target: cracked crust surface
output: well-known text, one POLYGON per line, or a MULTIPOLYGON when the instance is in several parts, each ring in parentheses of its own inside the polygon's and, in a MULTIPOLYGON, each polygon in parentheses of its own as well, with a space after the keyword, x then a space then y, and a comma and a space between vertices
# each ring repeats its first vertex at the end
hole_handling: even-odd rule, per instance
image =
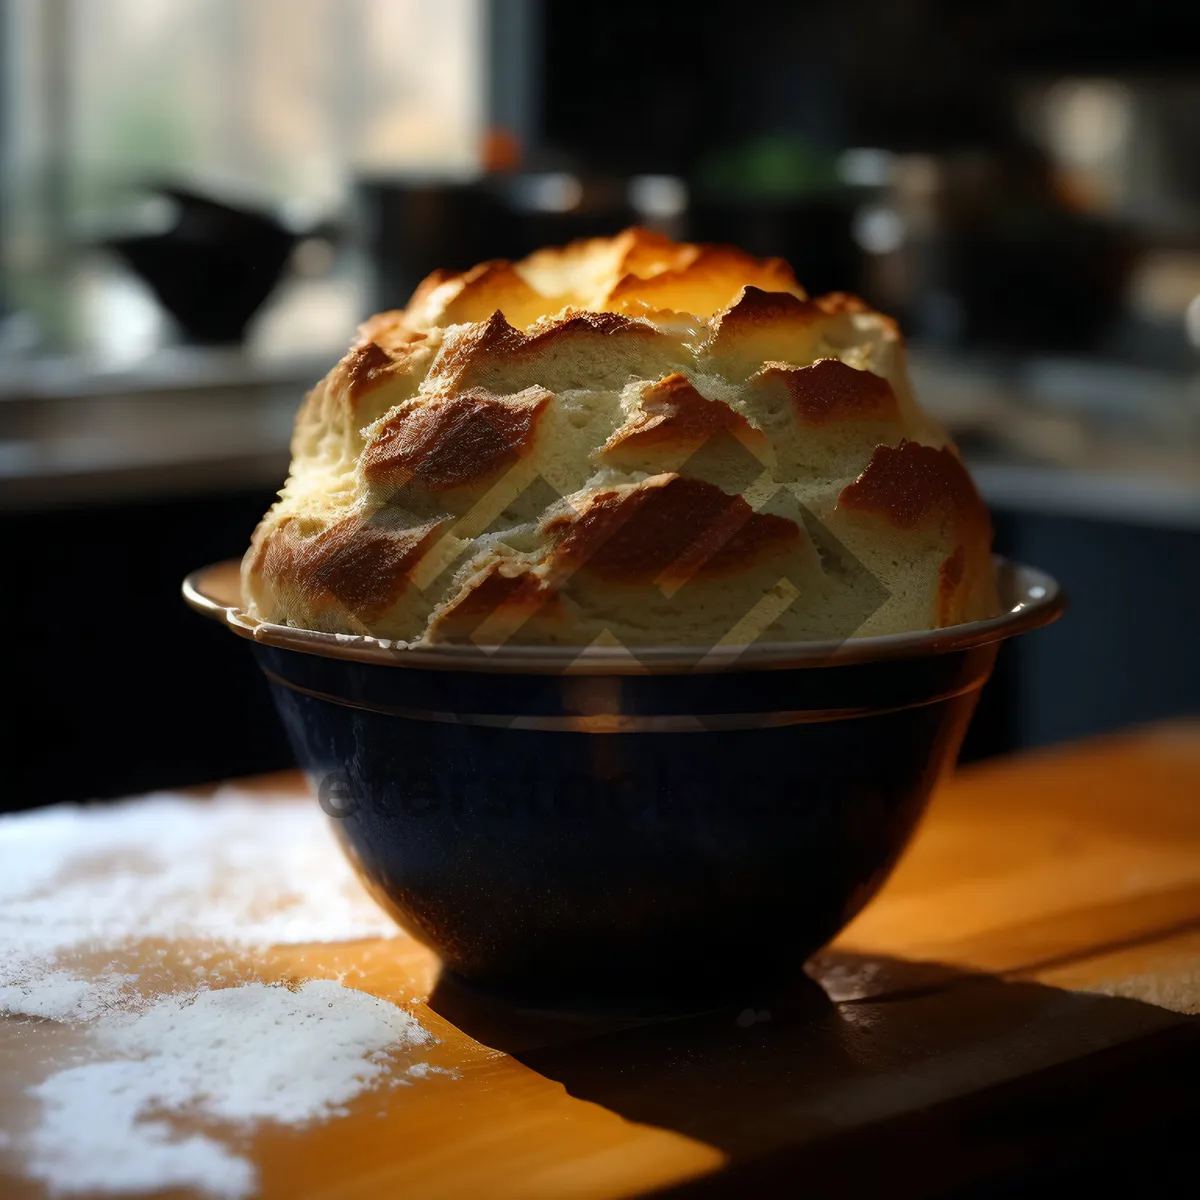
POLYGON ((346 355, 312 391, 297 415, 289 480, 256 532, 243 564, 244 603, 260 620, 413 641, 493 639, 583 645, 608 635, 632 645, 851 636, 938 627, 995 614, 989 516, 950 442, 915 402, 905 372, 902 340, 894 321, 845 293, 809 298, 783 260, 754 258, 735 248, 681 243, 633 228, 617 236, 544 249, 518 262, 489 261, 459 275, 438 270, 420 284, 406 307, 371 317, 346 355))

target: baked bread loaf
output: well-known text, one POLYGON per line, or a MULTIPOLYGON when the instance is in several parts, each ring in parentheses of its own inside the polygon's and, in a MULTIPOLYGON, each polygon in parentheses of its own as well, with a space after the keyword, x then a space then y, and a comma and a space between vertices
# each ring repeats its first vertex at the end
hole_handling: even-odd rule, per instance
POLYGON ((619 235, 536 252, 520 262, 486 262, 462 274, 435 272, 418 287, 406 309, 379 314, 362 326, 356 344, 305 400, 295 421, 290 478, 256 531, 243 565, 244 602, 258 619, 318 630, 424 642, 704 645, 848 637, 935 628, 996 614, 989 514, 944 432, 917 405, 906 378, 902 341, 895 323, 846 293, 808 298, 783 260, 754 258, 733 248, 680 243, 634 228, 619 235))

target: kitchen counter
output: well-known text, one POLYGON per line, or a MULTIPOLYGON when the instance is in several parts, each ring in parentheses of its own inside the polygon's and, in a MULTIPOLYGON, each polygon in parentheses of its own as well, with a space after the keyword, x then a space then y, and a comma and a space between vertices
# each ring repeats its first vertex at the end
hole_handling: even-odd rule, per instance
POLYGON ((279 382, 241 383, 220 387, 186 388, 16 401, 0 404, 0 511, 126 501, 149 502, 160 497, 282 485, 289 466, 288 446, 296 408, 308 385, 296 378, 279 382))
POLYGON ((917 395, 954 435, 989 506, 1002 511, 1076 517, 1195 530, 1200 528, 1200 374, 1155 372, 1089 360, 980 359, 917 351, 910 356, 910 370, 917 395))
POLYGON ((67 359, 8 365, 0 391, 0 511, 140 499, 279 485, 286 475, 291 428, 297 406, 310 385, 328 369, 331 354, 299 358, 259 358, 234 351, 176 351, 164 352, 133 370, 89 370, 67 359))
MULTIPOLYGON (((249 980, 337 979, 403 1007, 440 1039, 425 1068, 451 1072, 436 1085, 378 1088, 339 1117, 303 1132, 240 1131, 236 1143, 253 1158, 263 1197, 372 1199, 381 1195, 622 1198, 662 1191, 681 1197, 786 1190, 906 1196, 961 1194, 956 1189, 1026 1184, 1059 1170, 1071 1188, 1108 1183, 1138 1190, 1168 1169, 1172 1142, 1194 1117, 1194 1082, 1200 1058, 1200 721, 1177 722, 963 770, 939 789, 914 843, 884 890, 809 970, 817 986, 770 1011, 720 1012, 659 1023, 578 1022, 511 1012, 439 983, 434 956, 409 938, 276 947, 230 970, 249 980)), ((0 1023, 0 1118, 27 1110, 19 1086, 72 1042, 53 1021, 0 1023)), ((187 944, 147 945, 158 976, 185 988, 191 979, 187 944)), ((305 794, 299 776, 284 775, 240 785, 264 806, 305 794)), ((0 1142, 0 1189, 12 1200, 31 1200, 45 1193, 20 1177, 0 1142)), ((231 1132, 192 1116, 179 1125, 227 1138, 231 1132)))

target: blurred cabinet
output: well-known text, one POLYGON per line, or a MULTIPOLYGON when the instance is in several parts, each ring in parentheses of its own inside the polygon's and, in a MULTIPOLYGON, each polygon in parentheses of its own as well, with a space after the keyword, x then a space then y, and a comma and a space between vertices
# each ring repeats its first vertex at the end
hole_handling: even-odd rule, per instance
POLYGON ((219 626, 199 619, 182 602, 178 590, 183 575, 199 564, 240 554, 273 493, 257 491, 0 514, 8 586, 0 590, 0 626, 4 631, 4 685, 7 714, 0 726, 5 774, 0 811, 58 800, 80 800, 188 784, 289 765, 291 760, 264 684, 249 655, 219 626))
POLYGON ((1200 595, 1200 530, 1162 528, 1075 517, 997 513, 998 549, 1014 558, 1036 564, 1054 574, 1066 589, 1071 604, 1063 620, 1008 647, 1005 686, 1012 742, 1021 747, 1042 745, 1178 714, 1200 712, 1200 623, 1197 619, 1197 599, 1200 595))

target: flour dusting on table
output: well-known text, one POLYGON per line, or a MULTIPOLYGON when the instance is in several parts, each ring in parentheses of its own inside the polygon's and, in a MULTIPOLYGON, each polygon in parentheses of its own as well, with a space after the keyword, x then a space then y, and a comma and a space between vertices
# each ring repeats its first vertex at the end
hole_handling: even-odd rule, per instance
POLYGON ((53 1194, 141 1193, 181 1187, 233 1200, 258 1191, 256 1170, 245 1149, 245 1135, 262 1122, 296 1126, 340 1116, 354 1098, 377 1086, 444 1073, 411 1057, 437 1040, 397 1005, 327 979, 283 984, 245 979, 243 964, 256 947, 404 936, 367 896, 335 844, 326 819, 313 802, 224 793, 202 802, 165 794, 110 805, 58 806, 0 819, 0 1015, 65 1023, 81 1031, 83 1048, 29 1090, 39 1119, 29 1131, 0 1131, 0 1148, 17 1153, 28 1176, 44 1183, 53 1194), (181 1132, 176 1119, 201 1116, 235 1133, 181 1132), (130 971, 130 946, 159 945, 149 964, 130 971), (187 987, 178 986, 180 961, 189 972, 187 987))
POLYGON ((108 805, 62 805, 0 818, 0 848, 6 867, 0 875, 0 938, 44 952, 89 941, 193 935, 248 944, 324 942, 397 935, 399 931, 366 895, 336 845, 327 820, 313 801, 282 799, 265 802, 228 791, 204 802, 166 794, 108 805))
POLYGON ((250 1162, 210 1135, 176 1136, 164 1115, 197 1113, 241 1126, 263 1121, 302 1124, 342 1114, 346 1103, 380 1080, 390 1064, 389 1052, 430 1043, 433 1039, 406 1012, 387 1002, 327 980, 313 980, 294 989, 253 983, 200 993, 192 998, 163 997, 142 1014, 124 1014, 101 1023, 94 1038, 103 1058, 59 1071, 33 1090, 45 1113, 32 1138, 29 1174, 59 1188, 67 1180, 74 1191, 145 1191, 187 1185, 228 1197, 252 1195, 256 1179, 250 1162))

